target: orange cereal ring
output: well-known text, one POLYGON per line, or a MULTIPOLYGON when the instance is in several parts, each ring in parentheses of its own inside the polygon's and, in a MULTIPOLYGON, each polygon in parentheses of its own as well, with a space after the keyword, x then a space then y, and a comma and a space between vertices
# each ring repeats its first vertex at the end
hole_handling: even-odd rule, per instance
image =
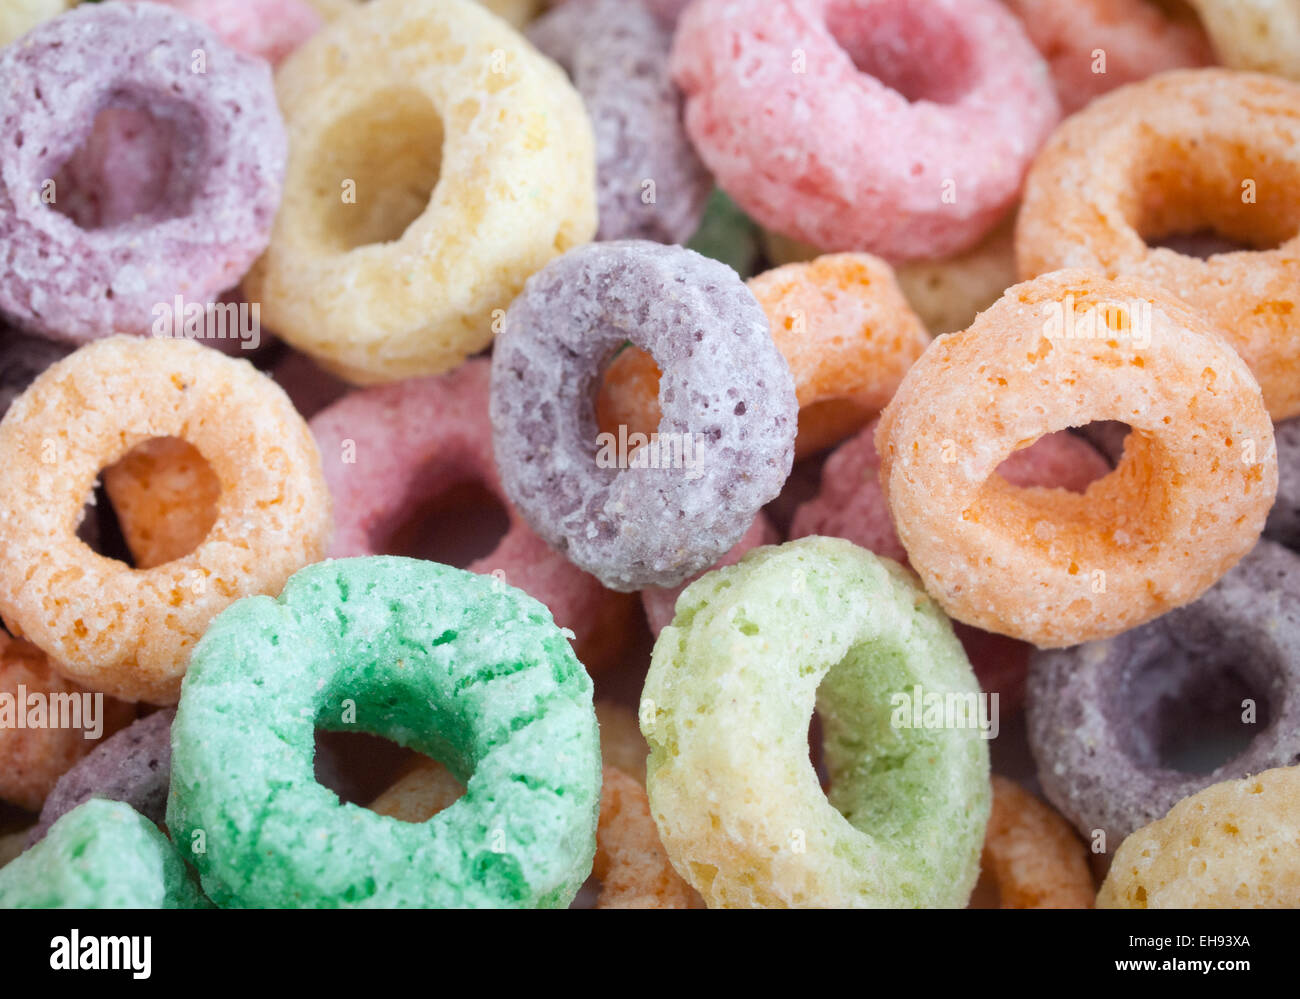
POLYGON ((53 672, 46 655, 30 643, 0 633, 0 798, 31 811, 38 811, 60 776, 98 744, 98 738, 91 738, 98 729, 100 738, 111 734, 134 718, 133 706, 95 694, 53 672), (33 711, 39 704, 39 722, 33 711))
POLYGON ((283 391, 249 364, 191 342, 115 336, 87 345, 47 369, 12 406, 0 424, 0 544, 0 614, 7 625, 45 651, 65 676, 123 699, 175 704, 191 649, 215 615, 244 595, 277 594, 292 573, 323 556, 331 527, 329 498, 315 441, 283 391), (215 521, 197 550, 154 568, 139 571, 93 552, 75 536, 76 524, 101 468, 116 462, 145 440, 176 436, 196 446, 221 484, 215 521))
MULTIPOLYGON (((746 282, 768 317, 774 341, 790 367, 800 407, 796 459, 820 451, 852 434, 885 406, 908 367, 926 347, 929 335, 900 292, 889 264, 863 252, 824 255, 810 262, 785 265, 759 275, 746 282)), ((598 420, 603 430, 616 433, 619 425, 647 433, 659 426, 658 370, 648 353, 629 346, 610 364, 598 401, 598 420)))
POLYGON ((1064 123, 1048 141, 1030 170, 1016 233, 1017 264, 1022 279, 1061 268, 1082 268, 1152 282, 1204 313, 1244 359, 1260 385, 1271 416, 1277 422, 1300 413, 1300 147, 1300 85, 1278 78, 1220 69, 1173 71, 1104 96, 1064 123), (1255 249, 1194 258, 1147 242, 1206 229, 1255 249))
POLYGON ((997 775, 992 775, 993 802, 981 860, 982 871, 991 877, 997 888, 1000 907, 1006 909, 1073 908, 1092 908, 1095 889, 1085 847, 1069 824, 1053 810, 1013 781, 997 775))
POLYGON ((966 331, 938 338, 910 370, 876 428, 882 487, 900 539, 929 593, 958 620, 1048 648, 1117 635, 1197 597, 1251 549, 1261 532, 1278 486, 1273 430, 1257 384, 1244 364, 1203 316, 1151 283, 1107 279, 1089 271, 1061 271, 1014 286, 966 331), (1017 488, 993 472, 1012 452, 1054 430, 1117 419, 1133 427, 1119 467, 1080 493, 1044 488, 1017 488))
POLYGON ((103 473, 104 486, 118 519, 124 539, 138 569, 148 569, 182 557, 196 549, 210 530, 215 520, 221 491, 220 482, 200 453, 190 443, 178 438, 153 438, 140 444, 103 473))
POLYGON ((597 909, 670 909, 703 908, 703 900, 673 869, 652 817, 646 791, 641 783, 614 767, 605 764, 593 873, 601 882, 601 891, 596 903, 597 909))

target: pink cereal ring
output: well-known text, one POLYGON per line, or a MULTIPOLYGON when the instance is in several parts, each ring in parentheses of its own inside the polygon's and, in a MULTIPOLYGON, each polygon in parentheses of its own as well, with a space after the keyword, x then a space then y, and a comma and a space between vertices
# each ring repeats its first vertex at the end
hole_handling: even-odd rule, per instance
POLYGON ((473 358, 446 375, 408 380, 352 392, 319 413, 309 423, 321 451, 325 478, 335 503, 336 532, 328 556, 338 558, 382 554, 397 530, 431 500, 460 484, 479 483, 500 501, 511 525, 495 550, 466 567, 473 572, 498 575, 507 584, 521 588, 550 608, 558 626, 572 629, 577 657, 595 673, 622 655, 625 635, 636 609, 631 595, 613 593, 551 549, 532 531, 506 498, 493 457, 492 432, 488 411, 490 361, 473 358))
MULTIPOLYGON (((834 451, 823 466, 821 493, 797 508, 790 529, 790 540, 817 534, 844 538, 881 556, 908 564, 907 554, 895 530, 879 480, 879 458, 874 444, 875 421, 834 451)), ((1081 493, 1088 483, 1109 473, 1110 465, 1102 455, 1086 441, 1066 430, 1047 435, 1028 447, 1013 453, 997 470, 1012 485, 1058 487, 1081 493)), ((1001 709, 1010 714, 1022 703, 1030 645, 954 621, 954 627, 985 690, 1001 692, 1001 709)))
POLYGON ((1012 206, 1032 157, 1061 116, 1047 68, 1012 12, 993 0, 698 0, 683 12, 675 37, 671 68, 686 98, 684 123, 701 157, 730 196, 761 225, 828 251, 866 250, 894 262, 951 256, 976 244, 1012 206))
POLYGON ((153 0, 206 24, 228 45, 235 50, 263 58, 275 66, 319 29, 323 23, 321 15, 305 0, 153 0))

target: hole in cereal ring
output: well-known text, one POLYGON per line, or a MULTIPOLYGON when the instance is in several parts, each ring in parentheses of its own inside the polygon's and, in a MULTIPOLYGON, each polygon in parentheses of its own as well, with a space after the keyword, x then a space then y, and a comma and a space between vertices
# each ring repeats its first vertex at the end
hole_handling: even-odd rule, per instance
POLYGON ((911 102, 926 101, 943 104, 956 102, 969 88, 975 74, 968 33, 932 6, 915 4, 907 0, 892 0, 864 5, 850 0, 833 0, 826 7, 826 25, 840 47, 848 54, 859 71, 875 78, 911 102))
MULTIPOLYGON (((382 554, 399 555, 439 562, 459 568, 465 568, 494 551, 510 528, 509 516, 499 499, 478 481, 458 483, 442 489, 400 513, 397 525, 389 534, 382 548, 382 554)), ((425 492, 416 488, 415 495, 425 492)))
POLYGON ((363 731, 332 731, 316 729, 314 772, 317 782, 333 791, 346 803, 368 805, 387 790, 416 762, 426 758, 390 740, 363 731))
POLYGON ((1066 431, 1058 431, 1043 436, 1026 446, 1018 449, 1000 464, 995 474, 1011 485, 1023 488, 1042 487, 1063 489, 1072 493, 1084 493, 1091 483, 1106 476, 1110 470, 1106 456, 1092 443, 1066 431))
POLYGON ((313 193, 320 203, 321 239, 343 250, 399 240, 410 225, 425 212, 440 176, 444 130, 442 120, 428 98, 411 88, 392 88, 370 95, 366 101, 338 119, 321 139, 310 174, 313 193))
POLYGON ((1133 758, 1143 765, 1190 774, 1208 774, 1241 754, 1256 736, 1267 728, 1272 714, 1268 696, 1274 671, 1266 649, 1251 650, 1235 642, 1224 645, 1212 660, 1171 647, 1137 666, 1124 689, 1114 693, 1127 701, 1133 720, 1121 733, 1133 758))
POLYGON ((42 196, 53 210, 63 214, 84 230, 105 229, 130 224, 150 225, 189 214, 198 186, 205 156, 203 134, 193 110, 181 103, 158 97, 149 105, 123 92, 111 96, 82 143, 56 171, 49 186, 42 189, 42 196))
POLYGON ((1300 233, 1300 203, 1289 194, 1300 181, 1292 165, 1254 156, 1251 151, 1220 136, 1203 137, 1196 149, 1189 150, 1180 144, 1151 140, 1134 178, 1129 221, 1150 247, 1164 246, 1186 256, 1203 257, 1241 250, 1263 251, 1276 248, 1300 233))
POLYGON ((153 438, 136 446, 115 464, 103 470, 100 477, 135 568, 148 569, 185 557, 199 547, 215 523, 221 488, 214 470, 194 446, 177 437, 153 438))

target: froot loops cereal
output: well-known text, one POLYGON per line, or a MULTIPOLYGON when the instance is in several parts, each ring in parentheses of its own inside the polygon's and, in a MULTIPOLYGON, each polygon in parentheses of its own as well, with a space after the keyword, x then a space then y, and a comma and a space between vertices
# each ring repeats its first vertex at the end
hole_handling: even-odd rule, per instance
POLYGON ((1216 784, 1176 804, 1167 815, 1135 832, 1122 843, 1096 901, 1097 908, 1295 908, 1300 906, 1300 871, 1295 848, 1296 810, 1300 805, 1300 767, 1292 766, 1269 770, 1251 777, 1216 784))
POLYGON ((1300 318, 1300 85, 1275 77, 1216 69, 1170 72, 1101 98, 1062 125, 1033 163, 1017 225, 1016 254, 1022 278, 1062 268, 1090 268, 1105 275, 1153 282, 1200 312, 1243 358, 1259 383, 1274 421, 1300 414, 1300 354, 1294 349, 1300 318), (1151 243, 1164 237, 1208 228, 1243 245, 1244 249, 1197 258, 1151 243))
POLYGON ((191 844, 196 830, 205 833, 205 852, 191 854, 207 895, 222 906, 360 907, 565 907, 591 870, 601 781, 599 750, 590 681, 545 608, 527 595, 482 576, 419 560, 372 557, 324 562, 295 574, 279 597, 242 600, 213 622, 196 651, 173 726, 172 785, 166 820, 175 843, 191 844), (341 802, 311 775, 315 726, 337 730, 353 725, 441 760, 466 787, 465 797, 424 824, 409 824, 341 802))
POLYGON ((248 298, 261 303, 263 321, 275 332, 351 382, 367 384, 443 372, 488 345, 493 335, 493 311, 507 307, 530 274, 595 232, 595 164, 591 126, 580 98, 557 65, 541 56, 504 22, 470 0, 373 0, 318 32, 284 63, 275 80, 290 147, 283 197, 267 251, 243 283, 248 298))
POLYGON ((1211 784, 1291 764, 1300 754, 1300 557, 1273 542, 1263 541, 1200 599, 1115 638, 1039 654, 1032 659, 1028 690, 1029 740, 1045 795, 1087 838, 1103 831, 1112 846, 1142 826, 1159 819, 1177 802, 1211 784), (1187 730, 1224 730, 1247 732, 1250 744, 1207 773, 1183 773, 1165 760, 1166 750, 1187 730))
POLYGON ((1288 0, 1189 0, 1204 22, 1216 52, 1225 64, 1234 68, 1274 74, 1294 80, 1300 80, 1300 8, 1288 0))
POLYGON ((1014 286, 966 331, 937 339, 910 370, 877 426, 881 482, 900 539, 932 598, 961 621, 1048 648, 1116 635, 1196 598, 1254 546, 1275 496, 1277 471, 1272 429, 1256 380, 1205 318, 1154 285, 1130 280, 1109 281, 1090 271, 1060 271, 1014 286), (1049 432, 1096 420, 1121 420, 1133 426, 1120 466, 1079 495, 1059 489, 1019 489, 993 472, 1013 452, 1049 432))
POLYGON ((892 262, 950 256, 977 243, 1012 206, 1031 158, 1060 116, 1046 66, 1011 12, 994 0, 929 0, 908 4, 879 0, 700 0, 685 10, 674 37, 673 72, 686 97, 685 124, 702 158, 724 188, 759 224, 826 250, 866 250, 892 262))
POLYGON ((990 799, 987 744, 975 728, 927 728, 895 725, 900 704, 929 691, 977 695, 978 685, 947 620, 900 567, 839 539, 813 538, 750 552, 739 564, 710 573, 689 587, 678 601, 676 619, 658 636, 644 693, 641 728, 651 746, 647 785, 653 815, 674 866, 713 907, 799 907, 964 906, 974 884, 990 799), (808 760, 807 729, 814 707, 821 718, 830 786, 828 800, 808 760))
MULTIPOLYGON (((904 374, 929 343, 929 336, 901 293, 888 264, 867 254, 832 254, 770 270, 746 282, 768 317, 772 338, 790 368, 800 408, 796 460, 839 442, 884 408, 904 374)), ((634 347, 620 352, 607 370, 597 406, 602 429, 613 432, 621 424, 648 433, 658 425, 660 413, 658 402, 659 378, 652 356, 634 347)))
POLYGON ((0 152, 0 250, 7 264, 0 281, 0 309, 14 322, 51 338, 79 342, 118 332, 148 333, 156 320, 154 306, 177 298, 206 304, 237 282, 268 242, 285 166, 285 136, 267 63, 229 49, 203 25, 157 4, 85 4, 32 30, 19 44, 0 49, 1 130, 13 139, 0 152), (163 190, 155 192, 155 212, 128 224, 87 230, 56 210, 60 202, 54 174, 92 131, 96 115, 110 106, 139 110, 169 124, 175 148, 163 190), (106 47, 114 49, 114 59, 101 58, 106 47))
POLYGON ((612 589, 627 591, 649 585, 672 586, 713 563, 740 538, 764 502, 774 498, 791 470, 797 403, 789 369, 773 342, 761 307, 733 270, 690 251, 643 241, 619 241, 579 247, 534 276, 508 312, 493 355, 491 406, 496 458, 507 496, 543 539, 612 589), (645 351, 664 369, 658 394, 664 409, 655 435, 640 457, 621 434, 598 441, 591 395, 603 363, 628 340, 645 351))
POLYGON ((1000 907, 1015 909, 1042 908, 1092 908, 1095 890, 1084 845, 1066 822, 1048 807, 1014 782, 995 774, 992 779, 992 807, 980 865, 996 887, 1000 907))
POLYGON ((123 699, 175 703, 190 651, 214 615, 243 595, 277 591, 295 570, 323 556, 331 525, 329 499, 315 442, 281 390, 247 364, 190 342, 118 336, 91 343, 46 370, 10 408, 0 425, 0 534, 0 611, 6 623, 51 656, 65 676, 123 699), (221 487, 216 519, 200 546, 184 556, 143 572, 95 553, 74 534, 97 474, 140 443, 160 436, 189 440, 207 460, 221 487))

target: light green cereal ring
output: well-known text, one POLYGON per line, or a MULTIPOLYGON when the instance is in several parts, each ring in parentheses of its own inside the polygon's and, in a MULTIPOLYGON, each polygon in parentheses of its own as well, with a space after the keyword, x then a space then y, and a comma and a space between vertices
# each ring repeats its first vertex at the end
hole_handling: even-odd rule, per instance
POLYGON ((590 680, 546 608, 523 592, 490 577, 410 558, 368 557, 322 562, 295 573, 278 599, 261 596, 241 600, 218 616, 194 651, 173 727, 172 789, 166 818, 175 842, 191 855, 211 898, 224 907, 564 907, 572 900, 593 866, 602 764, 590 680), (313 778, 313 746, 316 729, 369 731, 441 761, 467 789, 462 799, 424 823, 410 824, 344 802, 313 778))
POLYGON ((964 906, 975 883, 991 799, 987 743, 972 717, 957 718, 971 727, 939 727, 941 711, 921 720, 933 727, 912 727, 911 698, 932 707, 934 694, 971 708, 978 704, 978 684, 949 622, 906 569, 843 540, 813 537, 753 550, 738 565, 709 573, 683 591, 674 618, 655 645, 639 716, 651 750, 646 783, 655 820, 674 867, 715 907, 857 907, 964 906), (828 799, 809 760, 807 734, 815 705, 824 730, 824 757, 832 781, 828 799))
POLYGON ((208 906, 181 857, 153 823, 124 803, 93 798, 59 818, 41 841, 0 869, 0 908, 67 908, 90 909, 157 908, 195 908, 208 906))

